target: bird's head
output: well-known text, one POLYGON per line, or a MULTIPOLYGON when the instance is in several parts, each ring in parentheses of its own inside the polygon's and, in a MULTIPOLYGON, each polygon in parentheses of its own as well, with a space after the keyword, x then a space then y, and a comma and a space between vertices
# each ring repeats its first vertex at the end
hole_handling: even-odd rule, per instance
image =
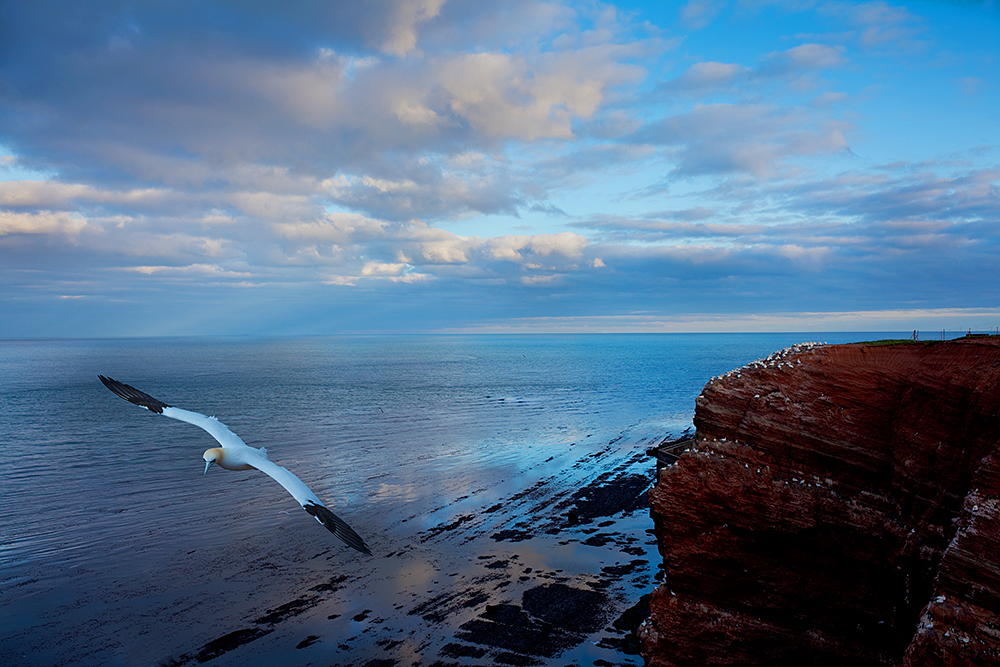
POLYGON ((206 463, 204 473, 206 475, 211 465, 219 461, 223 458, 224 454, 221 448, 212 448, 205 451, 203 455, 203 458, 206 463))

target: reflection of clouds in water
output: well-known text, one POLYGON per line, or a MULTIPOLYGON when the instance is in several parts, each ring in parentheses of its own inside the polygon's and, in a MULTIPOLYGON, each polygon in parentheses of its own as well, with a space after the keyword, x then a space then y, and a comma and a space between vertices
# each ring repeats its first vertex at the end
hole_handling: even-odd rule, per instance
POLYGON ((379 566, 378 575, 385 578, 383 583, 390 589, 386 591, 386 599, 391 600, 398 595, 398 603, 405 603, 410 593, 422 594, 431 582, 439 576, 435 564, 417 556, 412 558, 402 558, 390 559, 379 566))
POLYGON ((399 500, 404 501, 416 501, 420 499, 422 494, 422 487, 414 483, 402 484, 393 484, 381 483, 376 488, 369 496, 370 499, 377 501, 399 500))

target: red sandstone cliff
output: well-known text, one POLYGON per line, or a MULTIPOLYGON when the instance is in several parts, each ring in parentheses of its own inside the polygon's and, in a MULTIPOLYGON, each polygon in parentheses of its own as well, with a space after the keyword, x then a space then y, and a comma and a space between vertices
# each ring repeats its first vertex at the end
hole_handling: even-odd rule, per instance
POLYGON ((649 499, 666 571, 664 582, 652 595, 652 616, 640 632, 646 664, 665 667, 725 665, 971 665, 1000 665, 1000 338, 970 338, 947 342, 874 345, 799 346, 710 381, 696 401, 697 442, 674 465, 663 468, 649 499))

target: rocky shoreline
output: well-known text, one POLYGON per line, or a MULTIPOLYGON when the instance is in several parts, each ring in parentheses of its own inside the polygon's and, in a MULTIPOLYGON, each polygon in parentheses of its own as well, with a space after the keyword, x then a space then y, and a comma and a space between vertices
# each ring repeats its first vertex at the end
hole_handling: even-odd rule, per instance
POLYGON ((239 626, 180 655, 159 662, 162 666, 239 664, 249 654, 258 659, 271 650, 287 652, 297 633, 293 648, 339 664, 372 667, 419 664, 435 667, 475 665, 639 665, 637 627, 648 615, 648 592, 655 582, 655 540, 648 525, 648 490, 653 480, 653 464, 646 452, 650 443, 644 440, 633 443, 614 442, 576 461, 567 471, 545 478, 477 512, 451 512, 453 518, 416 532, 402 548, 376 558, 411 565, 450 550, 474 555, 465 573, 458 566, 436 561, 425 576, 431 580, 421 591, 399 596, 391 608, 371 602, 358 611, 340 611, 342 600, 357 597, 357 589, 381 585, 371 577, 341 574, 312 583, 297 596, 253 613, 239 626), (586 479, 583 486, 567 484, 572 477, 586 479), (326 618, 328 631, 314 630, 326 618))

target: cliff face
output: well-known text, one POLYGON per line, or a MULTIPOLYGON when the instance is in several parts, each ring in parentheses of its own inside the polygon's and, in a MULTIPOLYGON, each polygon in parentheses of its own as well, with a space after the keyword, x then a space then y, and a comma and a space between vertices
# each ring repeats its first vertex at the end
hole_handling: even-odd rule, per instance
POLYGON ((663 468, 649 499, 665 570, 664 584, 651 595, 652 616, 640 633, 646 664, 668 667, 719 665, 1000 665, 1000 339, 971 338, 927 344, 799 346, 710 381, 696 401, 696 442, 674 465, 663 468))

